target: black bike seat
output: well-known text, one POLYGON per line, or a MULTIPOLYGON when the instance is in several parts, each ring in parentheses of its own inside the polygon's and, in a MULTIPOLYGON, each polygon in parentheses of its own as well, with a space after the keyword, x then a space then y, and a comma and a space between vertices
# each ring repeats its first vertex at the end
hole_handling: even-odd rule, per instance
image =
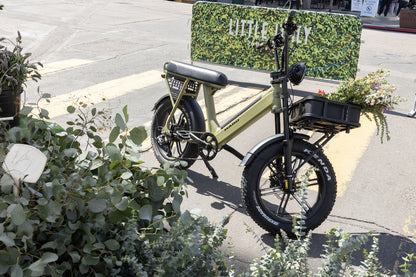
POLYGON ((168 72, 185 76, 204 82, 206 82, 222 86, 226 86, 228 84, 228 80, 227 76, 223 73, 216 71, 196 66, 176 61, 171 61, 164 67, 168 72))

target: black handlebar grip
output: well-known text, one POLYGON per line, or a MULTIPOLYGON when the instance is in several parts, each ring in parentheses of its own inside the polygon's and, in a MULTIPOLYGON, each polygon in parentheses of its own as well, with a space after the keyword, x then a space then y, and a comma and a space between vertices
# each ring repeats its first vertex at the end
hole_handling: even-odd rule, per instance
POLYGON ((291 10, 287 19, 287 24, 289 24, 287 25, 292 24, 293 19, 296 13, 293 9, 292 12, 291 10))

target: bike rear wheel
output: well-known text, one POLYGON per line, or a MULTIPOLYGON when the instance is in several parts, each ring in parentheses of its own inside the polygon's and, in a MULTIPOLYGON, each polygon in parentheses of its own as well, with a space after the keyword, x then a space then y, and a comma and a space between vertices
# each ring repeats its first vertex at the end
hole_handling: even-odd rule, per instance
POLYGON ((181 101, 171 121, 170 134, 164 133, 163 128, 167 122, 170 113, 172 109, 172 104, 170 98, 166 97, 159 102, 155 110, 152 122, 151 131, 151 141, 155 156, 159 163, 162 165, 168 162, 182 161, 186 161, 187 165, 182 167, 183 169, 188 168, 194 163, 199 153, 199 148, 198 144, 194 143, 189 139, 182 138, 178 135, 178 131, 184 134, 187 132, 205 132, 205 123, 201 109, 195 100, 189 97, 184 97, 181 101))
POLYGON ((285 189, 284 177, 283 148, 282 144, 275 144, 261 151, 252 162, 244 170, 242 178, 242 199, 248 213, 257 224, 269 232, 274 234, 283 229, 289 236, 294 237, 292 230, 293 226, 293 217, 298 216, 302 208, 306 214, 305 226, 306 224, 306 232, 317 227, 327 218, 333 207, 336 197, 336 180, 334 171, 328 159, 321 151, 317 151, 309 161, 304 163, 305 159, 314 151, 317 150, 315 146, 305 141, 295 140, 293 146, 291 159, 294 172, 293 183, 296 188, 297 192, 290 192, 285 189), (298 191, 301 184, 301 177, 312 167, 309 181, 306 186, 306 201, 302 201, 301 196, 298 191))

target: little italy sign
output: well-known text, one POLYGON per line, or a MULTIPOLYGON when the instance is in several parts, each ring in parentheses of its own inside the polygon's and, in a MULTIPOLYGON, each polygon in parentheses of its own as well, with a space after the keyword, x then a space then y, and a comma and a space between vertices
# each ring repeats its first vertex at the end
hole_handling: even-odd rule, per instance
MULTIPOLYGON (((260 23, 260 27, 258 21, 248 20, 230 19, 229 31, 229 35, 236 36, 248 36, 248 38, 253 37, 257 39, 260 38, 264 40, 268 40, 270 33, 269 35, 267 31, 269 24, 268 22, 264 22, 260 23)), ((308 37, 311 31, 312 27, 308 27, 298 26, 297 33, 292 39, 292 43, 296 39, 296 43, 302 43, 307 44, 308 37)), ((282 27, 283 24, 277 23, 275 26, 275 35, 280 31, 283 32, 282 27)))
MULTIPOLYGON (((282 25, 288 16, 289 10, 250 6, 223 4, 208 2, 197 2, 193 7, 192 23, 191 60, 221 64, 257 70, 275 71, 273 53, 269 51, 257 50, 254 45, 267 39, 282 31, 282 25)), ((352 15, 344 15, 319 12, 297 11, 293 21, 298 27, 293 37, 290 46, 290 63, 303 61, 307 63, 309 76, 328 79, 344 80, 355 77, 358 63, 362 25, 360 17, 352 15)))

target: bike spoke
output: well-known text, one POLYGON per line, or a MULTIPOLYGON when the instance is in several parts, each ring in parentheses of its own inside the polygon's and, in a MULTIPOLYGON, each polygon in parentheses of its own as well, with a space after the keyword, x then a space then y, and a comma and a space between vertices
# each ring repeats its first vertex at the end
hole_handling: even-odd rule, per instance
POLYGON ((286 209, 290 196, 290 194, 288 193, 284 193, 281 199, 280 203, 278 207, 277 214, 280 215, 284 215, 285 212, 286 214, 286 209))
POLYGON ((183 152, 182 146, 180 141, 177 141, 176 144, 177 151, 178 155, 181 155, 183 152))
POLYGON ((269 188, 261 189, 261 196, 275 195, 278 196, 277 193, 277 192, 281 192, 281 190, 279 188, 275 187, 271 187, 269 188))
POLYGON ((292 194, 293 198, 297 201, 301 208, 306 212, 311 209, 310 205, 309 204, 306 200, 302 201, 296 196, 298 195, 292 194))
POLYGON ((268 166, 269 170, 273 173, 271 174, 269 175, 276 175, 277 174, 276 169, 276 167, 274 163, 272 164, 268 164, 268 166))
POLYGON ((309 182, 307 185, 307 187, 319 186, 319 182, 317 181, 315 182, 309 182))
POLYGON ((186 121, 185 115, 182 113, 181 113, 178 119, 178 124, 179 126, 183 126, 186 121))
MULTIPOLYGON (((318 178, 313 178, 315 179, 309 179, 307 183, 306 187, 311 187, 316 186, 318 185, 319 187, 319 182, 318 178)), ((295 182, 296 187, 299 187, 302 182, 303 181, 299 181, 295 182)))

